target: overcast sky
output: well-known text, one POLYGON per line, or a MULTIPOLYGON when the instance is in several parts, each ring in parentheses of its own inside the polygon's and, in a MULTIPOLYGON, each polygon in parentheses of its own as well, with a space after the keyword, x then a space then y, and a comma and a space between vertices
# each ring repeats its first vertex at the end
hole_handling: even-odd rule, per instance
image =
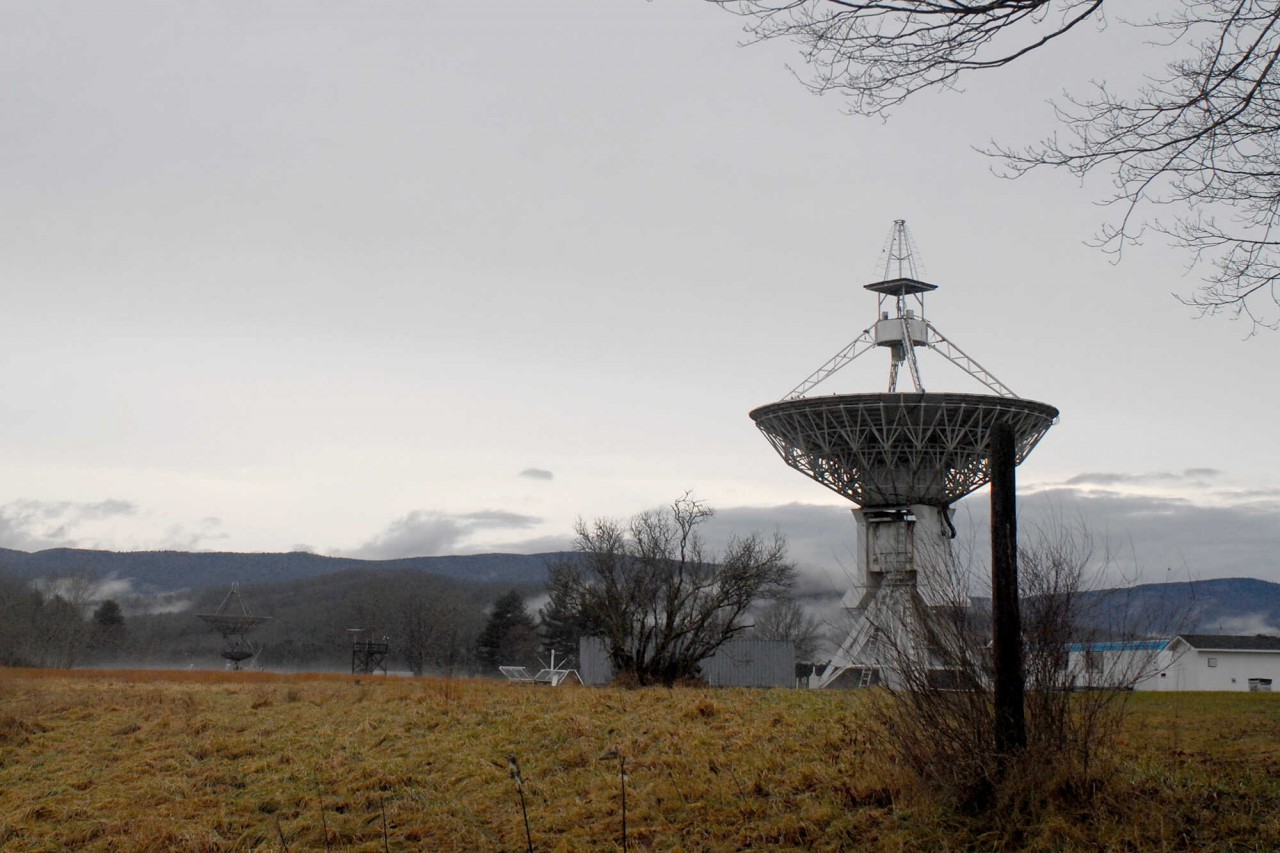
MULTIPOLYGON (((1093 204, 1102 188, 1050 173, 1004 182, 972 147, 989 141, 1026 142, 1052 130, 1049 96, 1083 83, 1080 40, 1034 55, 1011 73, 970 79, 964 92, 921 97, 887 123, 846 116, 838 98, 810 96, 787 68, 800 62, 794 45, 742 46, 741 21, 698 0, 576 0, 503 6, 432 2, 123 2, 90 4, 33 0, 0 7, 0 270, 5 312, 0 430, 0 546, 288 550, 379 557, 564 546, 577 516, 628 515, 691 491, 721 509, 719 524, 782 529, 815 575, 840 571, 855 531, 843 501, 780 463, 746 413, 781 396, 875 319, 870 282, 892 220, 905 217, 922 252, 933 323, 1021 395, 1059 406, 1062 418, 1019 472, 1024 517, 1084 517, 1152 581, 1174 568, 1196 577, 1251 575, 1280 582, 1280 486, 1275 373, 1280 337, 1221 319, 1199 319, 1171 295, 1194 289, 1182 258, 1153 238, 1116 264, 1084 243, 1109 213, 1093 204)), ((1118 27, 1083 34, 1093 77, 1131 81, 1145 55, 1118 27)), ((822 390, 878 391, 886 360, 873 353, 822 390)), ((926 355, 921 366, 929 390, 977 390, 951 365, 926 355)))

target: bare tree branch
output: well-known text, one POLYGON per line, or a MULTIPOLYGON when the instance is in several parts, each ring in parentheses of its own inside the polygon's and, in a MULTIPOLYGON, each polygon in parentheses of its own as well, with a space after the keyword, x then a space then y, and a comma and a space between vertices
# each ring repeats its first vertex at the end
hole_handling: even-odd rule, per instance
MULTIPOLYGON (((993 143, 987 152, 1001 158, 1014 178, 1040 166, 1060 167, 1080 177, 1096 172, 1110 176, 1114 188, 1103 201, 1118 208, 1118 216, 1102 228, 1096 244, 1117 255, 1149 227, 1186 252, 1192 267, 1206 269, 1201 287, 1182 300, 1208 314, 1223 312, 1250 320, 1253 329, 1278 324, 1280 266, 1275 229, 1280 220, 1280 99, 1274 91, 1280 48, 1280 5, 1262 0, 1179 0, 1166 16, 1128 24, 1160 36, 1152 46, 1159 65, 1136 92, 1118 93, 1099 83, 1087 95, 1067 96, 1056 108, 1063 131, 1025 148, 993 143), (1167 208, 1164 220, 1153 213, 1167 208)), ((809 70, 804 81, 814 91, 844 94, 853 113, 883 116, 925 88, 952 88, 968 72, 1005 67, 1062 37, 1087 20, 1103 21, 1102 0, 993 0, 972 4, 946 0, 708 0, 749 19, 748 31, 758 40, 782 37, 799 41, 809 70)))

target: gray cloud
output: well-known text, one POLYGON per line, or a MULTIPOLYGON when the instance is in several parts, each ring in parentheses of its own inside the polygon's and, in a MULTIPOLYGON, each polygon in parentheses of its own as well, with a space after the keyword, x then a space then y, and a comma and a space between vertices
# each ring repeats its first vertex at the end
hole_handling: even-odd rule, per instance
POLYGON ((59 595, 66 599, 77 603, 85 609, 85 616, 95 606, 108 599, 120 601, 135 596, 132 579, 118 577, 114 572, 103 578, 95 578, 86 573, 79 575, 37 578, 32 581, 32 586, 46 596, 59 595))
POLYGON ((524 478, 542 481, 550 481, 554 479, 554 473, 547 469, 532 468, 527 468, 520 472, 518 476, 524 478))
MULTIPOLYGON (((1138 495, 1067 486, 1024 492, 1019 499, 1019 525, 1024 537, 1055 526, 1086 530, 1093 539, 1100 564, 1106 563, 1101 582, 1112 583, 1240 577, 1255 577, 1280 583, 1280 498, 1276 491, 1215 492, 1213 505, 1186 497, 1138 495)), ((719 550, 736 534, 781 532, 788 540, 790 553, 799 570, 798 595, 817 597, 841 593, 851 584, 856 566, 857 530, 849 505, 789 504, 773 506, 720 507, 702 529, 708 545, 719 550)), ((417 512, 398 520, 352 555, 378 558, 475 551, 465 540, 472 532, 504 528, 516 530, 532 527, 539 519, 502 510, 458 515, 417 512)), ((957 508, 958 548, 972 550, 975 562, 983 563, 989 505, 985 492, 961 501, 957 508)), ((572 549, 572 532, 510 539, 486 545, 485 550, 520 553, 538 553, 572 549)))
MULTIPOLYGON (((1207 505, 1187 498, 1132 495, 1060 487, 1019 496, 1019 527, 1024 537, 1033 536, 1038 528, 1073 527, 1089 531, 1105 582, 1187 580, 1229 577, 1254 577, 1280 583, 1280 500, 1275 496, 1207 505)), ((781 531, 789 540, 791 554, 802 574, 802 590, 846 589, 856 566, 856 526, 847 506, 789 504, 772 507, 732 507, 722 509, 708 526, 709 537, 721 541, 731 531, 781 531)), ((958 547, 972 549, 975 561, 981 564, 989 525, 989 500, 984 492, 960 502, 957 508, 958 547)))
POLYGON ((1166 472, 1157 472, 1145 474, 1133 474, 1117 472, 1091 472, 1077 475, 1067 480, 1065 485, 1093 485, 1108 486, 1126 484, 1134 485, 1148 483, 1168 483, 1183 479, 1182 475, 1166 472))
MULTIPOLYGON (((485 552, 531 554, 557 552, 575 550, 575 541, 572 532, 567 531, 563 534, 546 535, 495 543, 484 548, 485 552)), ((480 549, 466 548, 462 552, 473 552, 480 549)))
POLYGON ((162 535, 142 544, 142 548, 168 549, 194 551, 204 548, 206 542, 229 539, 230 535, 221 529, 221 519, 211 516, 200 519, 194 526, 179 524, 173 524, 167 527, 162 535))
POLYGON ((380 533, 352 551, 339 553, 343 555, 371 559, 392 559, 415 556, 431 556, 459 552, 466 549, 462 541, 478 531, 501 529, 525 529, 540 523, 539 518, 501 510, 489 510, 458 514, 430 511, 416 510, 392 522, 380 533))
MULTIPOLYGON (((1058 487, 1022 495, 1019 499, 1019 527, 1024 534, 1032 534, 1036 528, 1071 527, 1088 531, 1099 553, 1104 552, 1110 564, 1108 575, 1117 580, 1132 578, 1148 582, 1229 577, 1253 577, 1280 582, 1280 565, 1273 556, 1280 551, 1280 500, 1229 501, 1221 494, 1214 495, 1215 504, 1184 497, 1136 495, 1058 487)), ((978 542, 985 533, 989 507, 984 495, 962 501, 956 526, 978 542)))
POLYGON ((81 547, 86 544, 80 530, 85 523, 104 520, 116 517, 130 517, 136 515, 137 507, 131 502, 113 499, 90 503, 65 501, 47 501, 23 499, 0 506, 0 547, 26 551, 34 551, 63 547, 81 547))
POLYGON ((1266 613, 1252 613, 1221 619, 1215 630, 1225 634, 1242 635, 1275 634, 1280 633, 1280 629, 1268 619, 1266 613))
POLYGON ((1072 486, 1108 486, 1161 484, 1166 485, 1181 483, 1189 485, 1208 479, 1220 476, 1222 472, 1218 469, 1205 467, 1193 467, 1185 469, 1180 473, 1166 472, 1131 473, 1125 472, 1087 472, 1069 478, 1063 485, 1072 486))
POLYGON ((541 518, 507 511, 495 510, 485 510, 453 515, 453 517, 472 527, 528 528, 536 525, 541 522, 541 518))
POLYGON ((856 568, 857 532, 851 506, 836 506, 793 503, 772 507, 728 507, 716 510, 716 514, 705 526, 706 539, 713 547, 722 548, 732 536, 757 532, 767 535, 777 532, 785 536, 788 544, 788 552, 798 571, 797 595, 841 594, 848 588, 856 568))
POLYGON ((1233 502, 1242 503, 1275 503, 1280 504, 1280 488, 1220 490, 1216 493, 1220 498, 1233 502))
MULTIPOLYGON (((1105 582, 1118 584, 1130 579, 1148 582, 1229 577, 1255 577, 1280 583, 1280 498, 1228 501, 1218 494, 1214 505, 1182 497, 1135 495, 1063 487, 1022 494, 1019 499, 1019 527, 1024 537, 1034 536, 1037 530, 1064 527, 1086 530, 1093 539, 1105 582)), ((721 509, 706 527, 709 543, 722 544, 730 534, 758 530, 769 534, 776 529, 788 538, 790 551, 802 575, 802 589, 846 589, 856 567, 856 526, 850 514, 851 506, 831 506, 794 503, 770 507, 729 507, 721 509)), ((984 492, 960 502, 957 508, 958 547, 972 549, 975 561, 982 564, 989 522, 989 500, 984 492)))

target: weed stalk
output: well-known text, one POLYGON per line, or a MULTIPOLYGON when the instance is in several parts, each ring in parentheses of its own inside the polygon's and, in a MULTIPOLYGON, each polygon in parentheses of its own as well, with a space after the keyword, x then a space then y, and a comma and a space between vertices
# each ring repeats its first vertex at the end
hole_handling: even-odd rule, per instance
POLYGON ((627 815, 626 785, 625 757, 619 749, 618 753, 621 795, 621 817, 622 849, 624 853, 628 848, 627 815))
POLYGON ((526 836, 527 848, 528 853, 534 853, 524 791, 524 782, 516 756, 513 754, 508 756, 508 765, 512 778, 516 783, 526 836))
POLYGON ((277 814, 274 819, 282 850, 286 853, 288 853, 289 846, 285 837, 278 814, 277 814))
POLYGON ((386 816, 385 807, 385 797, 379 799, 381 817, 382 831, 384 846, 384 853, 389 853, 389 840, 386 816))

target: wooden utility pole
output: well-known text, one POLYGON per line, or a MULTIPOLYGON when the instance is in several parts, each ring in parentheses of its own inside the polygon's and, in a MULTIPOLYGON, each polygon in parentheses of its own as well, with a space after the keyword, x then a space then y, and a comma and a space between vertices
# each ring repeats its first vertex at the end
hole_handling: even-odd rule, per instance
POLYGON ((1007 755, 1026 746, 1026 731, 1024 697, 1024 678, 1017 568, 1016 463, 1014 431, 1011 425, 1004 423, 995 426, 990 435, 989 454, 990 463, 992 604, 995 734, 995 748, 998 755, 1007 755))

